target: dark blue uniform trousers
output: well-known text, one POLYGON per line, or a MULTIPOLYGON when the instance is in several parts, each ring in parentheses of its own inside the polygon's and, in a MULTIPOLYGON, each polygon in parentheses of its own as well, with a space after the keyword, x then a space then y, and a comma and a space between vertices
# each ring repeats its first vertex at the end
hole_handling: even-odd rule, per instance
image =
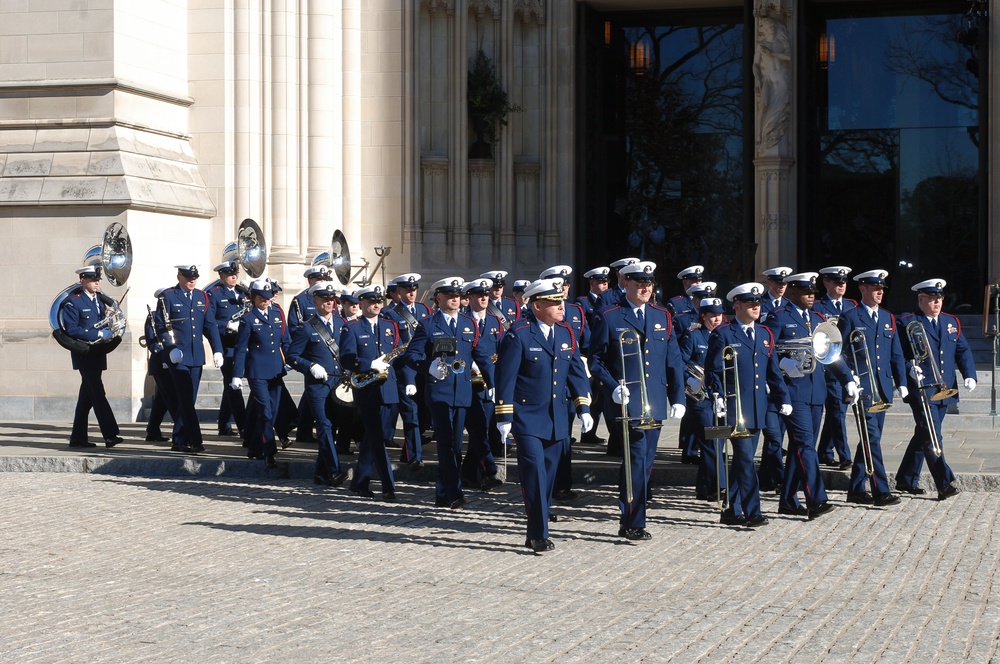
POLYGON ((549 440, 519 434, 516 438, 516 453, 522 493, 527 514, 527 538, 532 539, 548 539, 548 528, 549 512, 554 491, 555 473, 559 459, 563 453, 563 448, 569 447, 569 439, 549 440))
POLYGON ((649 482, 656 453, 660 432, 659 428, 641 430, 630 427, 629 434, 633 499, 630 505, 627 499, 624 459, 620 469, 620 486, 619 505, 621 513, 621 528, 646 528, 646 512, 649 482))
POLYGON ((337 378, 330 377, 323 383, 306 384, 304 388, 303 401, 308 403, 315 418, 318 446, 318 451, 315 475, 327 479, 341 470, 338 456, 336 451, 333 432, 333 425, 328 416, 327 400, 331 391, 336 386, 337 378))
POLYGON ((191 367, 175 364, 170 364, 169 369, 174 387, 174 391, 177 401, 177 417, 174 422, 173 437, 174 444, 191 447, 200 447, 203 443, 202 434, 195 405, 202 373, 202 366, 191 367))
POLYGON ((712 426, 714 421, 712 407, 708 399, 698 402, 688 396, 686 416, 690 412, 694 422, 694 431, 700 452, 699 466, 695 486, 697 496, 704 497, 710 497, 716 493, 717 487, 721 487, 723 493, 727 488, 725 473, 719 474, 718 458, 724 441, 706 440, 705 435, 705 428, 712 426))
POLYGON ((403 463, 410 463, 422 461, 422 443, 419 425, 419 411, 417 402, 415 398, 400 392, 398 411, 403 424, 403 433, 404 439, 400 459, 403 463))
POLYGON ((350 486, 351 491, 367 490, 374 471, 379 475, 383 493, 395 493, 394 480, 391 465, 385 443, 392 439, 398 414, 397 404, 383 404, 369 395, 356 393, 356 399, 365 429, 365 433, 359 448, 355 473, 350 486))
POLYGON ((255 454, 274 455, 277 451, 275 439, 275 421, 284 385, 280 376, 271 379, 255 378, 248 379, 253 406, 252 408, 254 417, 251 421, 251 428, 247 436, 248 445, 250 452, 255 454))
POLYGON ((778 408, 774 404, 769 402, 767 409, 763 434, 764 439, 758 475, 760 490, 769 491, 781 487, 783 482, 784 468, 782 457, 782 446, 786 431, 785 424, 778 412, 778 408))
POLYGON ((760 434, 760 429, 750 429, 751 437, 731 439, 732 449, 732 458, 730 464, 729 483, 729 491, 730 507, 725 511, 726 516, 743 516, 752 517, 761 515, 761 511, 758 478, 754 458, 760 434))
POLYGON ((246 410, 243 398, 242 391, 233 389, 230 385, 234 371, 233 357, 226 357, 221 369, 223 377, 223 393, 218 416, 218 429, 223 430, 232 418, 241 434, 246 417, 246 410))
POLYGON ((441 504, 449 504, 463 497, 459 470, 461 466, 464 425, 467 407, 453 407, 444 403, 434 402, 429 404, 436 440, 438 459, 438 475, 436 483, 436 503, 441 504))
POLYGON ((885 416, 885 411, 877 413, 871 413, 865 412, 866 427, 869 434, 871 451, 874 469, 874 478, 869 478, 865 471, 864 460, 861 443, 859 443, 855 453, 850 482, 849 494, 858 494, 866 492, 869 479, 873 480, 875 485, 871 487, 871 493, 876 494, 883 494, 889 492, 888 482, 883 460, 880 442, 885 416))
POLYGON ((483 400, 474 397, 472 404, 467 412, 465 425, 468 433, 468 442, 466 454, 462 462, 461 473, 463 480, 479 482, 485 477, 496 474, 497 468, 489 441, 489 429, 495 409, 493 402, 483 400))
POLYGON ((943 453, 938 458, 930 452, 930 434, 918 395, 914 394, 909 404, 915 420, 915 429, 900 464, 896 477, 897 486, 911 488, 918 487, 920 473, 925 459, 929 470, 933 478, 936 488, 940 491, 957 479, 944 458, 942 430, 943 420, 947 411, 947 406, 934 401, 930 401, 930 410, 938 440, 943 453))
POLYGON ((792 402, 793 413, 785 418, 788 435, 788 454, 785 466, 780 504, 786 507, 797 508, 799 504, 796 494, 800 489, 804 491, 807 506, 812 509, 828 499, 820 472, 818 457, 815 447, 815 433, 818 429, 822 420, 823 406, 818 404, 814 405, 802 402, 792 402))
POLYGON ((842 389, 839 383, 834 382, 829 385, 825 405, 826 415, 821 432, 817 448, 819 459, 823 462, 835 462, 835 455, 842 461, 849 461, 852 457, 847 438, 847 428, 846 421, 848 404, 843 401, 842 394, 842 389))
POLYGON ((93 409, 103 436, 106 439, 117 437, 120 431, 111 407, 107 399, 102 377, 102 369, 81 368, 79 372, 81 376, 81 385, 78 395, 70 441, 75 442, 86 442, 88 438, 88 431, 89 411, 93 409))

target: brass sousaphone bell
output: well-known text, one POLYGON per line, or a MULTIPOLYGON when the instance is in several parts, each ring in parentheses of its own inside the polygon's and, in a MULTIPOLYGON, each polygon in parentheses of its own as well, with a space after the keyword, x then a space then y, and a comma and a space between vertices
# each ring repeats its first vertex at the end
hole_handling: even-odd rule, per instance
MULTIPOLYGON (((69 286, 57 295, 50 306, 49 321, 53 336, 60 345, 68 350, 82 354, 107 354, 114 350, 121 342, 126 326, 126 318, 120 305, 125 296, 117 301, 101 291, 97 296, 106 307, 105 317, 95 326, 100 329, 108 329, 113 333, 110 339, 90 342, 77 339, 67 334, 61 315, 63 306, 67 300, 81 290, 81 285, 77 283, 69 286)), ((115 286, 123 286, 131 273, 133 254, 131 242, 126 228, 120 222, 113 222, 105 231, 101 245, 96 245, 87 251, 82 265, 95 265, 101 269, 108 282, 115 286)))

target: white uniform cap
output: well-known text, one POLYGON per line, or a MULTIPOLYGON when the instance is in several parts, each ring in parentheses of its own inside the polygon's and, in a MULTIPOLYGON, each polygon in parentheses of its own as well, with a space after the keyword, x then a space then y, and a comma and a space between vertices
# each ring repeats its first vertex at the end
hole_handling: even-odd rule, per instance
POLYGON ((620 272, 622 275, 634 280, 650 281, 654 280, 653 274, 657 265, 650 261, 640 261, 621 268, 620 272))
POLYGON ((766 290, 762 283, 755 282, 748 282, 737 286, 730 290, 726 297, 731 302, 747 302, 760 301, 763 295, 766 290))
POLYGON ((622 258, 611 263, 610 266, 613 268, 620 270, 624 267, 639 262, 640 259, 636 258, 622 258))
POLYGON ((947 282, 945 280, 937 278, 927 279, 912 286, 911 290, 920 293, 935 295, 939 295, 942 294, 947 282))
POLYGON ((888 276, 888 271, 881 269, 876 269, 863 272, 858 274, 853 278, 855 282, 866 284, 885 285, 885 280, 888 276))
POLYGON ((512 290, 515 291, 519 290, 524 291, 531 284, 531 280, 525 280, 515 280, 512 287, 512 290))
POLYGON ((791 267, 775 267, 763 271, 762 274, 770 280, 777 281, 781 281, 794 271, 791 267))
POLYGON ((830 278, 843 281, 846 281, 848 274, 853 270, 849 267, 845 266, 828 266, 830 267, 825 267, 819 270, 819 274, 824 278, 830 278))
POLYGON ((703 297, 707 296, 709 297, 714 296, 717 286, 716 282, 706 281, 694 284, 686 290, 686 295, 698 295, 703 297))
POLYGON ((592 278, 607 280, 610 273, 610 267, 599 267, 588 271, 582 276, 589 279, 592 278))
POLYGON ((704 271, 704 267, 700 265, 694 265, 681 270, 677 275, 677 279, 701 279, 704 271))
POLYGON ((417 287, 422 275, 418 273, 406 273, 393 278, 390 283, 413 287, 417 287))
POLYGON ((493 283, 491 279, 485 278, 478 278, 465 283, 462 291, 467 294, 472 293, 484 294, 492 288, 493 283))
POLYGON ((315 284, 308 289, 308 292, 315 297, 318 296, 329 298, 337 298, 338 296, 337 288, 333 282, 329 281, 326 282, 322 282, 315 284))
POLYGON ((436 294, 440 292, 443 293, 460 293, 465 283, 464 278, 453 276, 436 281, 432 286, 433 292, 436 294))
POLYGON ((539 279, 552 278, 558 277, 565 280, 573 272, 572 267, 565 265, 556 265, 558 266, 553 266, 546 269, 539 275, 539 279))
POLYGON ((361 288, 353 293, 353 296, 358 299, 383 300, 385 296, 385 292, 381 285, 369 285, 369 286, 361 288))
POLYGON ((544 278, 530 283, 525 290, 524 295, 525 299, 530 300, 546 300, 561 301, 563 298, 562 289, 563 279, 559 278, 544 278))
POLYGON ((502 285, 508 273, 507 271, 499 270, 492 270, 494 271, 485 272, 478 276, 491 279, 494 283, 494 285, 502 285))

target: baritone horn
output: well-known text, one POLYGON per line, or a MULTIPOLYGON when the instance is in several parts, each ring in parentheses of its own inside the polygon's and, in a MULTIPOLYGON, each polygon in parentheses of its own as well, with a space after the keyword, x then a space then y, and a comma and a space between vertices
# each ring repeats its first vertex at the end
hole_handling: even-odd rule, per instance
POLYGON ((779 355, 792 358, 798 363, 800 371, 804 374, 809 374, 815 371, 817 364, 829 365, 835 362, 841 357, 842 343, 842 334, 835 324, 827 321, 818 325, 810 336, 796 339, 784 340, 774 345, 779 355))
POLYGON ((704 401, 707 395, 704 382, 705 380, 704 368, 692 362, 687 362, 685 369, 690 376, 701 382, 701 388, 696 391, 689 386, 685 380, 685 394, 697 402, 704 401))

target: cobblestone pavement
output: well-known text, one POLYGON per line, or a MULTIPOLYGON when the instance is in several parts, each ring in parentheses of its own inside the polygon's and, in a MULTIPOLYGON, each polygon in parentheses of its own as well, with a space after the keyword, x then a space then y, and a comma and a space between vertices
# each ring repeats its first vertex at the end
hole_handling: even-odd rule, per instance
MULTIPOLYGON (((119 477, 77 473, 2 473, 0 608, 3 616, 1 660, 23 662, 84 661, 444 661, 911 662, 996 661, 1000 628, 1000 594, 994 581, 1000 557, 996 527, 1000 493, 967 491, 946 502, 907 497, 899 507, 880 509, 844 504, 842 491, 832 493, 839 507, 816 522, 777 516, 759 531, 721 527, 712 508, 681 487, 660 490, 650 514, 652 541, 633 546, 618 539, 613 493, 606 487, 583 490, 576 502, 557 508, 561 520, 551 528, 557 550, 537 557, 523 547, 523 517, 516 485, 506 485, 496 494, 473 494, 467 510, 433 508, 433 490, 425 484, 399 484, 400 504, 375 502, 301 480, 119 477)), ((765 498, 765 513, 776 513, 775 498, 765 498)))

